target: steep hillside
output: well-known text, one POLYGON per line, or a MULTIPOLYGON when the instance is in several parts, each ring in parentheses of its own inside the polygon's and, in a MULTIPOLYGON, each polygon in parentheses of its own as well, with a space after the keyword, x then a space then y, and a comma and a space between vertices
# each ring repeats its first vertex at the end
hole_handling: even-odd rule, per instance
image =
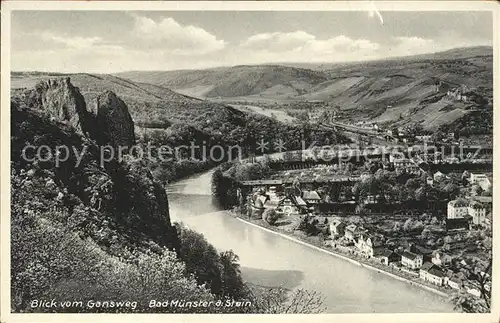
POLYGON ((177 237, 169 219, 167 198, 164 190, 153 178, 150 172, 137 159, 125 154, 121 160, 117 155, 112 159, 101 157, 101 146, 135 145, 133 123, 127 124, 123 120, 131 120, 126 105, 112 92, 105 92, 98 96, 105 107, 99 107, 95 114, 87 110, 86 104, 78 90, 67 78, 42 81, 33 89, 25 91, 13 97, 11 101, 12 117, 11 158, 14 169, 31 172, 31 177, 41 176, 52 183, 55 192, 62 192, 62 198, 69 196, 79 203, 93 208, 95 212, 100 213, 101 219, 132 230, 137 230, 141 235, 149 235, 150 239, 163 246, 176 247, 177 237), (38 156, 34 153, 42 146, 46 147, 43 154, 38 156), (106 111, 120 111, 120 113, 101 113, 102 108, 106 111), (57 154, 56 147, 61 147, 57 154), (87 120, 87 124, 80 121, 87 120), (74 109, 68 110, 71 105, 74 109))
POLYGON ((185 107, 187 103, 195 103, 200 101, 196 99, 188 97, 161 86, 137 82, 133 82, 117 77, 109 75, 98 75, 82 73, 78 74, 70 74, 27 72, 11 72, 11 89, 15 89, 31 88, 41 81, 50 77, 70 77, 73 85, 77 86, 88 104, 93 104, 99 94, 105 91, 112 91, 122 99, 129 108, 135 123, 139 125, 153 121, 161 121, 164 116, 164 109, 168 109, 170 106, 181 107, 185 107))
POLYGON ((156 85, 133 82, 115 76, 104 74, 89 74, 85 73, 71 74, 50 73, 38 72, 11 72, 11 88, 15 89, 22 88, 32 88, 40 81, 48 78, 63 77, 70 77, 72 82, 80 91, 89 102, 98 94, 106 90, 112 91, 127 103, 128 100, 153 101, 163 100, 180 101, 191 101, 193 99, 177 93, 167 88, 156 85))
POLYGON ((288 66, 267 65, 259 66, 240 66, 214 69, 158 72, 127 72, 119 75, 136 81, 147 82, 171 87, 182 93, 192 93, 214 99, 223 100, 254 102, 264 105, 271 105, 275 108, 298 101, 325 101, 325 107, 340 107, 339 118, 345 121, 363 120, 401 124, 419 122, 426 128, 431 130, 467 117, 473 111, 491 107, 493 71, 493 55, 491 47, 472 47, 455 49, 443 52, 382 60, 353 63, 333 64, 284 64, 288 66), (447 95, 449 90, 457 90, 464 91, 478 99, 464 101, 447 95))
POLYGON ((321 72, 313 71, 306 69, 287 67, 275 65, 264 65, 260 66, 237 66, 233 67, 202 70, 169 71, 161 72, 124 72, 117 75, 136 81, 157 84, 177 90, 184 93, 195 93, 200 96, 211 97, 233 97, 257 95, 265 92, 266 96, 280 97, 285 96, 295 96, 306 92, 313 86, 327 80, 321 72))
MULTIPOLYGON (((139 145, 147 152, 149 144, 157 147, 168 145, 173 148, 194 145, 205 148, 203 155, 199 148, 194 155, 178 154, 167 162, 163 162, 158 158, 145 161, 157 179, 165 183, 214 166, 218 161, 239 157, 216 149, 220 155, 210 156, 211 147, 220 146, 227 150, 237 144, 242 155, 261 153, 256 150, 257 142, 262 139, 270 141, 283 138, 287 148, 300 149, 301 126, 286 125, 273 118, 243 112, 223 104, 186 97, 159 86, 122 80, 112 76, 97 76, 85 74, 76 74, 76 81, 87 90, 82 93, 87 103, 85 118, 91 118, 98 115, 102 116, 100 125, 91 122, 81 133, 89 132, 92 138, 100 144, 103 134, 106 141, 113 132, 118 137, 112 141, 125 143, 137 136, 139 145), (126 105, 135 125, 135 136, 123 134, 120 129, 133 121, 120 117, 119 128, 106 120, 108 102, 115 102, 116 109, 113 113, 119 116, 124 104, 126 105), (114 89, 126 94, 123 100, 105 94, 114 89), (92 135, 92 128, 106 126, 107 132, 102 132, 98 135, 92 135), (154 89, 158 95, 150 96, 154 89), (105 91, 99 94, 96 89, 105 91), (164 99, 157 99, 161 94, 164 99), (148 90, 147 94, 143 89, 148 90)), ((346 138, 333 130, 311 129, 305 139, 334 142, 347 142, 346 138)), ((13 81, 13 93, 22 93, 26 90, 17 87, 40 79, 48 73, 14 73, 12 77, 13 81)), ((66 114, 59 109, 55 115, 66 114)), ((70 86, 74 91, 78 91, 77 87, 70 86)), ((274 149, 274 145, 270 145, 268 149, 274 149)), ((42 97, 38 101, 45 101, 42 97)), ((77 118, 74 123, 79 123, 77 118)), ((153 154, 158 152, 153 149, 153 154)))
MULTIPOLYGON (((218 252, 203 236, 180 224, 172 225, 170 221, 168 200, 165 190, 148 169, 147 161, 126 150, 120 156, 116 148, 135 143, 133 124, 127 106, 115 93, 108 90, 98 94, 94 106, 88 106, 79 90, 66 78, 41 80, 33 89, 17 90, 11 98, 11 291, 13 312, 139 313, 157 312, 178 313, 224 313, 247 312, 264 313, 269 310, 268 301, 257 299, 241 278, 237 256, 231 251, 218 252), (154 299, 176 299, 191 302, 226 300, 245 301, 250 300, 253 306, 244 308, 225 308, 214 305, 195 307, 151 307, 149 302, 154 299), (57 305, 43 306, 42 299, 52 300, 57 305), (64 306, 61 302, 73 304, 64 306)), ((287 295, 279 290, 269 292, 269 298, 278 293, 277 304, 285 303, 287 295)), ((196 128, 184 135, 192 138, 198 136, 196 128)), ((181 133, 172 131, 177 137, 181 133)))

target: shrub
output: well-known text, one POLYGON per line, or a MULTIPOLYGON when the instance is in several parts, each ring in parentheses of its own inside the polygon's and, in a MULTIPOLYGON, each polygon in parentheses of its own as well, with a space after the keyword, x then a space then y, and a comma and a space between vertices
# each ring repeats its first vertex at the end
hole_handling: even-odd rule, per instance
POLYGON ((262 219, 267 223, 273 226, 280 217, 280 215, 275 211, 277 210, 268 208, 263 212, 262 219))

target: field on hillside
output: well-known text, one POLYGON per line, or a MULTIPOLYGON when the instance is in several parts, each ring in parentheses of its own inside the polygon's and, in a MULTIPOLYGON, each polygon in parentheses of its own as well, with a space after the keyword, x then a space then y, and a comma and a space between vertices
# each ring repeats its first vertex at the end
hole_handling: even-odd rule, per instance
POLYGON ((341 120, 349 122, 363 120, 400 125, 417 122, 422 124, 427 130, 435 130, 443 125, 459 123, 473 111, 485 108, 486 104, 472 106, 446 97, 447 91, 465 86, 485 102, 492 100, 492 70, 493 56, 491 47, 473 47, 457 49, 439 53, 374 61, 338 64, 294 64, 224 67, 214 69, 154 72, 125 72, 118 75, 135 81, 146 82, 172 88, 180 92, 220 102, 238 103, 285 110, 294 102, 324 102, 323 108, 327 110, 334 106, 339 107, 341 120))

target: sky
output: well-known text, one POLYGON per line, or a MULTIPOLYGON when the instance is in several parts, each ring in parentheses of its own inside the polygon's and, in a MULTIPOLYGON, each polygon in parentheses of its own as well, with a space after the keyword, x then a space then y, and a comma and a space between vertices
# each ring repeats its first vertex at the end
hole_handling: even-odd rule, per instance
POLYGON ((11 21, 11 66, 13 71, 33 71, 111 73, 134 70, 160 70, 197 69, 221 66, 287 62, 292 63, 308 63, 361 61, 442 51, 453 48, 483 45, 492 45, 493 31, 492 13, 483 11, 399 12, 391 11, 378 13, 366 11, 322 12, 210 11, 13 11, 11 21))

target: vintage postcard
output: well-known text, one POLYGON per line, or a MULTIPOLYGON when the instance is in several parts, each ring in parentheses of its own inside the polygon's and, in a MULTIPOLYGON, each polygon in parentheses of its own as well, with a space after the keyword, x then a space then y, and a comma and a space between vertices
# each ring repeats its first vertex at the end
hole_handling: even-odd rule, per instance
POLYGON ((116 314, 122 321, 224 321, 469 322, 498 322, 498 247, 496 207, 494 134, 498 87, 498 3, 485 1, 439 2, 295 2, 264 2, 2 1, 2 81, 1 136, 2 322, 109 321, 116 314))

